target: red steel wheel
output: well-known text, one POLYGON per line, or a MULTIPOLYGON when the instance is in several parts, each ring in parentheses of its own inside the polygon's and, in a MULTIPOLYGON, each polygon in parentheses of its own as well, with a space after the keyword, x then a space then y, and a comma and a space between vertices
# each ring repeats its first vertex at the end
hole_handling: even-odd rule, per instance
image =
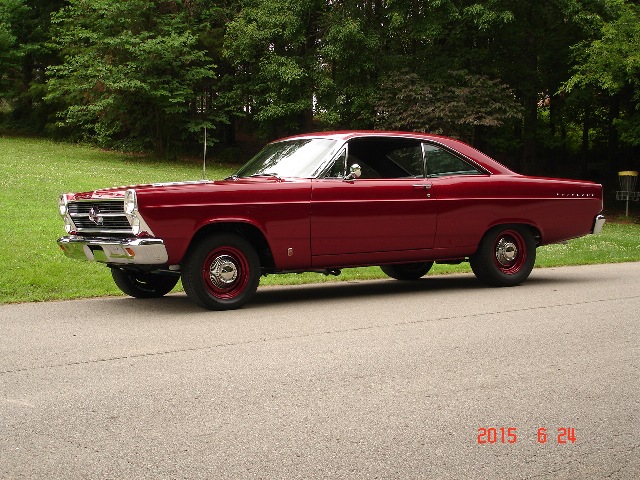
POLYGON ((494 260, 497 268, 503 273, 507 275, 512 275, 521 270, 526 263, 527 255, 527 250, 525 241, 521 234, 516 230, 506 230, 496 237, 494 244, 494 260))
POLYGON ((260 260, 253 246, 245 239, 239 235, 223 233, 204 238, 192 246, 182 267, 182 275, 183 287, 189 298, 202 307, 213 310, 226 310, 238 308, 246 303, 255 294, 261 274, 260 260))
POLYGON ((242 293, 248 284, 250 277, 250 267, 247 258, 242 251, 230 246, 224 246, 212 251, 207 257, 203 264, 202 273, 204 284, 212 295, 218 298, 227 300, 232 299, 242 293))
POLYGON ((505 225, 492 228, 484 236, 475 254, 470 257, 470 264, 474 273, 479 280, 491 286, 501 287, 518 285, 528 278, 534 266, 536 255, 536 243, 531 229, 524 225, 505 225))

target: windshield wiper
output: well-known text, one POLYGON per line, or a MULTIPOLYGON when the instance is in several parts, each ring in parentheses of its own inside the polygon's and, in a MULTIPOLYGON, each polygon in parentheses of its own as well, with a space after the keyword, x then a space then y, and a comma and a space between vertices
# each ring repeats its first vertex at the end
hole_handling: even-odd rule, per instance
POLYGON ((230 176, 229 176, 224 179, 225 181, 228 180, 236 180, 240 177, 238 175, 234 174, 230 176))

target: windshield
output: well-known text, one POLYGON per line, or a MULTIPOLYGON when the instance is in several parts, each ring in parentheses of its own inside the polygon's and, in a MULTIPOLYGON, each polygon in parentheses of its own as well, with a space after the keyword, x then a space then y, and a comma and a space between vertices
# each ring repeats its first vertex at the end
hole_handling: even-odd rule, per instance
POLYGON ((236 177, 265 176, 315 178, 322 172, 330 158, 330 153, 336 144, 335 140, 323 138, 311 138, 307 139, 287 140, 269 144, 265 147, 236 173, 236 177))

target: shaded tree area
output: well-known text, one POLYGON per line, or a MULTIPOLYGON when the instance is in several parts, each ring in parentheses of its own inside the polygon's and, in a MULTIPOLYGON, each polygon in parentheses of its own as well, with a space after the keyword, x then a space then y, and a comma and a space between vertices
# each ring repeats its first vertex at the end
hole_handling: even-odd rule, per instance
POLYGON ((51 14, 61 8, 66 2, 62 0, 0 0, 0 114, 4 113, 4 123, 10 128, 27 129, 38 132, 43 131, 55 113, 54 108, 44 102, 46 91, 46 68, 57 61, 57 53, 50 44, 51 14))
POLYGON ((114 3, 110 0, 74 1, 53 15, 53 39, 62 57, 60 64, 49 66, 46 101, 58 105, 58 127, 67 130, 67 134, 91 138, 101 145, 120 145, 137 148, 152 148, 160 155, 180 147, 190 132, 197 131, 205 125, 221 120, 224 116, 217 112, 211 89, 216 78, 214 61, 198 40, 196 28, 202 25, 201 15, 188 2, 132 0, 114 3))
POLYGON ((270 139, 298 132, 351 128, 426 131, 462 138, 522 172, 613 180, 617 170, 640 168, 640 12, 637 0, 557 0, 538 2, 527 0, 195 0, 0 0, 0 116, 5 127, 91 142, 110 148, 153 151, 170 156, 197 151, 205 126, 220 151, 252 138, 270 139))

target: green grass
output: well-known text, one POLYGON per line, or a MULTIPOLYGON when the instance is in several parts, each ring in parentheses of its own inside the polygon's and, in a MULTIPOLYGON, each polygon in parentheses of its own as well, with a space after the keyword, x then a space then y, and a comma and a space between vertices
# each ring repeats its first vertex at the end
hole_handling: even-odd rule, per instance
MULTIPOLYGON (((104 187, 143 183, 200 179, 202 175, 200 162, 165 162, 143 156, 101 151, 90 147, 58 143, 40 139, 0 137, 0 303, 53 300, 121 294, 111 279, 109 269, 102 265, 70 260, 63 255, 56 243, 56 239, 64 234, 62 222, 57 212, 57 200, 60 193, 90 190, 104 187)), ((536 265, 542 267, 635 261, 640 261, 640 224, 607 223, 602 234, 574 240, 565 245, 546 246, 539 249, 536 265)), ((312 273, 270 276, 262 279, 261 284, 295 284, 342 280, 385 278, 378 267, 345 269, 340 277, 327 277, 312 273)), ((207 178, 222 178, 233 172, 236 166, 216 164, 208 159, 207 178)), ((436 265, 431 274, 471 271, 467 263, 458 266, 436 265)))

